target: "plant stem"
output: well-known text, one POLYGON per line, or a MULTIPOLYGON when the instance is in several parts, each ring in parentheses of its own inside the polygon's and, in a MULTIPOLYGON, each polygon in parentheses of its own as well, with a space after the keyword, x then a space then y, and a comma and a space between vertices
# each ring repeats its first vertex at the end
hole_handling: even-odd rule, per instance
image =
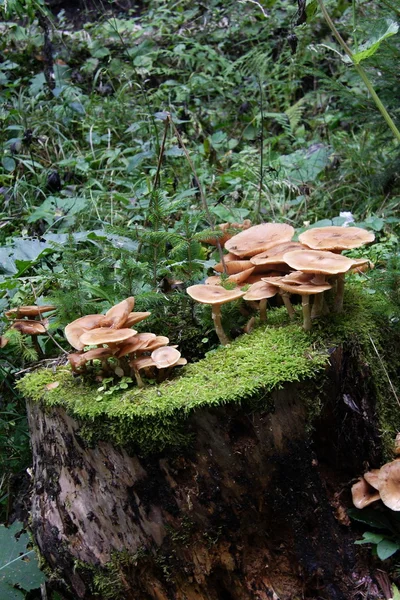
POLYGON ((371 96, 397 141, 400 142, 400 132, 393 121, 383 104, 376 93, 373 86, 368 77, 366 72, 362 66, 354 60, 354 55, 336 28, 324 4, 323 0, 318 0, 319 5, 326 21, 333 34, 344 51, 351 61, 357 72, 366 86, 371 96))
POLYGON ((165 122, 165 128, 158 159, 157 169, 156 174, 154 180, 153 187, 154 191, 158 187, 160 178, 160 173, 162 161, 164 153, 167 135, 170 123, 169 119, 168 118, 165 122))

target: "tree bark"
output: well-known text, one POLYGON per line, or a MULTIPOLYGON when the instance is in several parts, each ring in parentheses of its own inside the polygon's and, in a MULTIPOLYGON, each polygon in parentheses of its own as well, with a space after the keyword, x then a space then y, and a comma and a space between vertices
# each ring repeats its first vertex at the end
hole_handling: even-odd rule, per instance
POLYGON ((271 407, 252 411, 233 404, 213 409, 201 409, 189 417, 187 426, 194 434, 193 446, 184 450, 146 456, 102 442, 90 448, 80 435, 79 423, 59 407, 43 409, 38 403, 27 401, 34 460, 34 489, 32 499, 32 528, 39 548, 49 565, 62 576, 72 591, 72 597, 88 600, 94 598, 136 600, 291 600, 295 598, 328 598, 332 600, 346 600, 353 597, 355 583, 362 580, 369 585, 369 598, 376 598, 369 574, 359 557, 342 505, 349 504, 349 480, 359 475, 366 460, 376 467, 381 459, 378 434, 374 422, 374 404, 367 375, 356 381, 349 379, 355 371, 349 357, 338 348, 332 355, 331 365, 324 377, 322 412, 315 421, 310 435, 310 408, 318 400, 311 384, 291 384, 273 393, 271 407), (353 397, 353 408, 343 401, 344 388, 353 397))

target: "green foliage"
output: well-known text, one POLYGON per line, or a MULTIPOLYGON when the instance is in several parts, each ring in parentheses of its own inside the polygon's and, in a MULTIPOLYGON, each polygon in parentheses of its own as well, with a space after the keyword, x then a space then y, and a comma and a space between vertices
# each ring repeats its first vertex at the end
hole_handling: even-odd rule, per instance
POLYGON ((351 518, 368 525, 375 529, 381 530, 384 533, 379 533, 368 531, 363 534, 363 538, 354 542, 359 545, 370 544, 373 546, 374 554, 383 561, 392 556, 400 549, 400 519, 398 513, 386 508, 381 510, 367 509, 360 510, 356 509, 351 509, 348 511, 351 518))
POLYGON ((8 528, 0 524, 0 593, 2 598, 9 600, 22 600, 25 596, 26 592, 40 587, 40 584, 45 581, 45 576, 39 569, 34 550, 32 549, 28 534, 23 531, 23 524, 16 521, 8 528))

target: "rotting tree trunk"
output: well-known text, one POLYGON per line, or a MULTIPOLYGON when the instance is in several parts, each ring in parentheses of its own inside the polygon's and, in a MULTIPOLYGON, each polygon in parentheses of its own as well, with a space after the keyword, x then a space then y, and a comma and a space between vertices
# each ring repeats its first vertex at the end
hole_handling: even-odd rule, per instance
MULTIPOLYGON (((48 564, 64 578, 72 591, 71 598, 122 598, 130 600, 292 600, 296 598, 342 600, 353 598, 354 588, 362 578, 370 585, 370 580, 358 557, 349 529, 341 519, 337 492, 362 470, 362 461, 379 462, 379 442, 374 426, 374 406, 368 391, 368 373, 362 373, 358 381, 348 380, 354 369, 349 367, 349 358, 339 349, 334 352, 321 394, 324 398, 324 410, 314 423, 314 432, 309 435, 308 415, 304 399, 313 387, 308 384, 291 384, 273 394, 273 411, 245 413, 240 404, 198 411, 187 420, 195 438, 191 448, 152 456, 129 455, 127 451, 104 442, 89 448, 79 434, 79 423, 59 408, 42 410, 38 403, 27 402, 34 460, 34 489, 32 507, 32 527, 38 545, 48 564), (343 402, 343 393, 352 398, 352 407, 343 402)), ((373 585, 368 598, 375 598, 373 585)))

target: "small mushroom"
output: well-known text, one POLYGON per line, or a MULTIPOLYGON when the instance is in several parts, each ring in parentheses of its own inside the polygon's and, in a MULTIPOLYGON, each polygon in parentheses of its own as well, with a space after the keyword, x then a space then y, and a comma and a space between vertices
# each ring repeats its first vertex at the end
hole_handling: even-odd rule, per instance
POLYGON ((174 365, 180 360, 181 354, 177 349, 171 347, 165 346, 167 347, 161 347, 157 349, 152 352, 151 357, 155 364, 156 364, 157 368, 162 369, 170 367, 174 365))
POLYGON ((304 284, 299 285, 286 283, 281 280, 275 284, 282 290, 290 293, 291 294, 296 294, 300 295, 302 299, 303 319, 303 329, 306 331, 310 331, 311 327, 311 313, 309 299, 311 295, 320 294, 329 289, 331 289, 331 285, 328 282, 320 285, 304 284))
POLYGON ((79 341, 83 346, 94 345, 99 345, 106 344, 111 347, 115 346, 119 343, 133 337, 137 332, 131 329, 113 329, 105 327, 101 327, 87 331, 80 336, 79 341))
POLYGON ((67 325, 64 331, 65 336, 70 345, 77 350, 83 350, 84 344, 80 340, 81 335, 86 331, 88 331, 100 327, 102 322, 104 321, 104 315, 95 314, 93 315, 87 315, 83 317, 78 318, 67 325))
POLYGON ((102 327, 110 327, 113 329, 118 329, 122 327, 133 309, 135 300, 134 297, 130 297, 117 304, 107 311, 103 317, 102 327))
POLYGON ((352 486, 351 490, 353 503, 358 509, 362 509, 374 502, 380 499, 380 495, 378 491, 371 486, 365 479, 364 477, 361 477, 359 481, 352 486))
POLYGON ((146 387, 140 375, 140 370, 151 367, 155 367, 156 365, 152 358, 148 356, 137 358, 130 361, 129 364, 132 367, 137 384, 139 388, 146 387))
POLYGON ((285 260, 293 269, 307 273, 313 273, 317 276, 313 278, 313 285, 325 284, 325 275, 334 275, 341 276, 338 281, 335 304, 335 308, 336 312, 340 312, 343 306, 344 274, 353 266, 353 261, 347 257, 331 252, 310 250, 308 251, 296 251, 290 252, 284 255, 285 260))
POLYGON ((253 284, 243 297, 244 300, 249 301, 259 301, 260 321, 265 323, 267 319, 267 299, 275 296, 278 291, 278 288, 266 282, 262 281, 257 283, 253 284))
POLYGON ((379 470, 379 476, 378 489, 382 502, 389 508, 394 511, 400 511, 400 458, 393 461, 382 466, 379 470))
POLYGON ((150 316, 152 312, 131 312, 128 316, 123 325, 125 329, 126 328, 129 328, 138 323, 144 320, 150 316))
POLYGON ((35 305, 28 305, 11 309, 4 312, 5 316, 9 319, 16 318, 33 317, 33 318, 47 313, 56 310, 56 306, 50 305, 37 306, 35 305))
POLYGON ((229 344, 229 339, 223 329, 221 319, 221 305, 236 300, 244 296, 246 292, 239 289, 229 290, 224 289, 222 286, 205 285, 199 284, 187 288, 187 293, 196 301, 205 304, 210 304, 212 307, 212 316, 217 334, 221 344, 225 345, 229 344))

